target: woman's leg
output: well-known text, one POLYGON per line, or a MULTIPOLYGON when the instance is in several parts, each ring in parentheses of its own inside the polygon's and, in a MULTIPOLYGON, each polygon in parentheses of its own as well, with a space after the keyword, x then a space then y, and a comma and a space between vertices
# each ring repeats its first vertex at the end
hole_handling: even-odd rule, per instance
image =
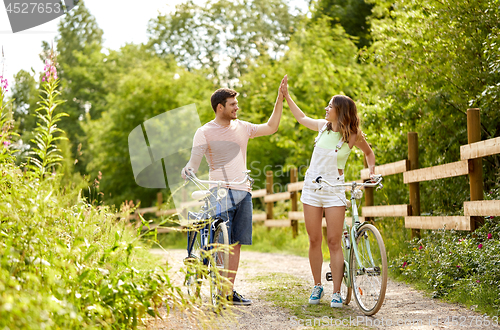
POLYGON ((341 245, 341 239, 343 231, 343 224, 345 213, 345 206, 339 207, 330 207, 325 209, 325 214, 327 225, 327 240, 330 253, 330 262, 332 277, 334 285, 333 293, 340 292, 341 283, 343 276, 343 268, 344 260, 341 245))
POLYGON ((309 237, 309 259, 311 268, 313 275, 314 281, 314 285, 321 283, 321 274, 323 259, 321 247, 322 241, 322 225, 323 207, 317 207, 305 204, 303 204, 304 210, 304 216, 306 229, 309 237))

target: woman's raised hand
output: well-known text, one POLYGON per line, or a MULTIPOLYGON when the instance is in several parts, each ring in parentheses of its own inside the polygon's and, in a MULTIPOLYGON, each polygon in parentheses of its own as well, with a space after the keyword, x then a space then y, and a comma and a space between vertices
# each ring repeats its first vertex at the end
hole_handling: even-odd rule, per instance
POLYGON ((284 97, 287 97, 288 95, 288 88, 287 86, 288 78, 286 74, 282 80, 280 87, 280 90, 284 97))

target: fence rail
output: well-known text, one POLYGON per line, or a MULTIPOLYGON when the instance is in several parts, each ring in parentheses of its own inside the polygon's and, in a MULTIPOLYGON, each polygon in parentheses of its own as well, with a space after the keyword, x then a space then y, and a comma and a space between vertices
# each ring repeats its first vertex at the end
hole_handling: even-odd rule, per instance
MULTIPOLYGON (((418 159, 418 134, 412 132, 408 132, 408 159, 381 165, 375 167, 375 173, 387 176, 403 173, 403 182, 409 185, 410 195, 410 204, 373 206, 373 188, 365 188, 365 205, 362 209, 361 221, 368 221, 376 217, 405 217, 405 228, 414 228, 413 235, 419 235, 418 229, 437 229, 476 230, 480 216, 500 216, 500 201, 483 201, 482 163, 480 158, 493 155, 500 154, 500 137, 487 140, 480 141, 480 128, 479 109, 467 109, 467 115, 469 144, 460 147, 460 161, 424 168, 419 168, 418 159), (471 201, 464 202, 464 216, 420 216, 420 182, 460 176, 469 175, 470 181, 471 201)), ((273 171, 266 172, 266 189, 252 191, 252 198, 262 198, 266 209, 266 213, 254 213, 253 222, 263 222, 266 227, 293 227, 294 237, 298 230, 297 224, 304 219, 303 212, 297 212, 297 205, 298 193, 303 189, 304 181, 297 182, 297 169, 292 168, 290 174, 291 181, 287 186, 287 192, 273 193, 273 171), (273 206, 276 201, 291 201, 291 210, 288 214, 288 219, 274 219, 273 212, 273 206)), ((176 210, 160 210, 156 207, 136 209, 136 213, 154 212, 158 215, 175 214, 176 210)), ((203 204, 197 201, 188 202, 181 203, 181 208, 198 207, 203 204)), ((360 171, 360 182, 369 178, 369 172, 365 162, 365 169, 360 171)), ((161 195, 157 204, 161 205, 161 195)), ((323 218, 323 227, 327 226, 323 218)))

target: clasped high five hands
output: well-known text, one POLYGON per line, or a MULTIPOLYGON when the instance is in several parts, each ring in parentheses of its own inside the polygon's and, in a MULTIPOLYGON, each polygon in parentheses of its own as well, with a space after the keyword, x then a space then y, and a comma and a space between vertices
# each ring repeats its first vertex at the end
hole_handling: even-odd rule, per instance
POLYGON ((280 84, 278 92, 278 98, 282 100, 288 95, 287 81, 288 81, 287 75, 285 75, 280 84))
POLYGON ((279 90, 279 92, 281 95, 281 97, 286 98, 288 95, 288 79, 287 75, 285 75, 281 82, 279 90))

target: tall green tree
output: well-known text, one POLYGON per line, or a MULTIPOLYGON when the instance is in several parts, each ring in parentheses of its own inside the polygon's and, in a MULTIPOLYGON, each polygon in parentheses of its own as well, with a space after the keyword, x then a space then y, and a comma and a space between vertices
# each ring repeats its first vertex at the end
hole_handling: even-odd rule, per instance
POLYGON ((373 5, 367 1, 363 0, 318 0, 313 2, 312 21, 314 21, 324 16, 332 18, 330 25, 340 24, 345 30, 347 34, 356 37, 355 43, 360 48, 367 46, 371 43, 370 26, 369 18, 371 17, 373 5))
POLYGON ((93 118, 99 118, 106 107, 105 98, 108 91, 105 84, 105 55, 101 52, 103 31, 99 28, 95 19, 85 6, 84 1, 79 1, 75 8, 65 15, 59 24, 59 35, 56 41, 58 57, 58 69, 61 80, 62 98, 68 101, 61 106, 63 112, 69 113, 69 117, 60 122, 60 126, 68 135, 72 148, 73 157, 79 159, 76 169, 83 172, 85 168, 85 164, 88 160, 87 148, 85 140, 85 135, 80 125, 87 112, 93 118), (79 156, 77 150, 82 143, 83 156, 79 156))
POLYGON ((15 131, 20 135, 18 143, 18 147, 23 148, 19 151, 24 155, 24 152, 28 150, 29 146, 29 142, 33 137, 33 132, 36 126, 36 120, 35 111, 38 107, 37 103, 39 100, 39 93, 34 75, 24 70, 20 70, 17 74, 14 75, 14 81, 11 95, 13 111, 13 118, 16 123, 15 131))
POLYGON ((179 67, 173 58, 161 58, 149 52, 144 47, 137 45, 127 45, 119 51, 111 51, 106 61, 110 67, 109 80, 113 87, 106 99, 109 107, 99 119, 87 119, 84 124, 84 129, 88 139, 90 158, 87 169, 90 174, 96 177, 101 171, 102 175, 99 186, 100 191, 104 194, 103 199, 105 203, 119 205, 125 200, 141 200, 143 206, 148 206, 156 200, 156 194, 160 189, 142 188, 135 182, 129 151, 129 135, 135 128, 151 118, 182 106, 195 103, 203 124, 213 118, 213 111, 210 105, 210 96, 214 89, 212 82, 206 77, 208 72, 189 72, 185 68, 179 67))
MULTIPOLYGON (((383 84, 379 97, 381 102, 367 110, 368 122, 372 124, 373 133, 382 121, 386 127, 377 135, 387 142, 375 147, 385 151, 380 153, 387 163, 406 153, 406 132, 415 131, 419 133, 420 153, 420 165, 423 167, 460 160, 460 145, 467 144, 466 109, 476 107, 481 109, 483 139, 500 136, 500 117, 495 92, 500 81, 498 66, 499 51, 496 42, 499 38, 500 11, 497 1, 481 0, 472 2, 438 1, 422 1, 398 0, 394 1, 374 0, 374 15, 371 22, 374 41, 371 51, 371 58, 380 71, 383 84), (385 132, 389 137, 381 137, 385 132)), ((427 193, 422 195, 427 211, 445 210, 451 212, 459 212, 463 201, 468 198, 467 178, 463 177, 444 182, 434 181, 424 185, 427 193)), ((488 157, 484 160, 486 188, 498 185, 500 163, 498 157, 488 157)))
POLYGON ((151 21, 149 27, 150 38, 149 46, 161 55, 173 54, 178 63, 190 69, 197 69, 204 68, 210 70, 212 77, 217 84, 221 82, 228 83, 248 71, 253 59, 263 54, 269 54, 274 58, 286 49, 286 45, 293 30, 295 17, 291 15, 287 3, 282 0, 262 0, 242 1, 215 0, 207 2, 204 6, 196 5, 192 0, 178 5, 173 13, 161 15, 151 21))

